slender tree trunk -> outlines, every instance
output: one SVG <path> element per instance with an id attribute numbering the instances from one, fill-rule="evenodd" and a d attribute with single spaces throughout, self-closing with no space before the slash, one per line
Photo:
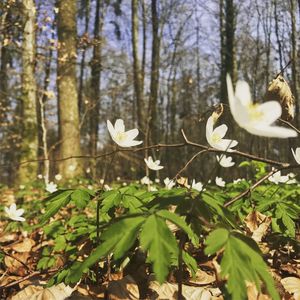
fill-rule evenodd
<path id="1" fill-rule="evenodd" d="M 146 1 L 142 0 L 142 15 L 143 33 L 143 44 L 142 61 L 142 67 L 141 69 L 142 79 L 143 91 L 144 89 L 145 70 L 146 63 L 147 39 L 147 26 L 146 11 L 145 2 Z"/>
<path id="2" fill-rule="evenodd" d="M 273 2 L 274 6 L 274 10 L 275 26 L 275 31 L 277 43 L 279 57 L 280 67 L 281 71 L 283 68 L 283 62 L 282 51 L 282 47 L 280 38 L 279 33 L 279 22 L 278 17 L 277 4 L 277 0 L 274 0 Z"/>
<path id="3" fill-rule="evenodd" d="M 84 79 L 85 62 L 86 56 L 86 46 L 84 45 L 83 47 L 81 60 L 80 67 L 79 85 L 78 90 L 78 101 L 79 113 L 81 113 L 82 109 L 83 100 L 83 96 L 84 92 L 83 93 Z M 90 0 L 86 0 L 85 15 L 85 30 L 84 35 L 88 35 L 89 29 L 89 25 L 90 5 Z"/>
<path id="4" fill-rule="evenodd" d="M 225 28 L 224 7 L 224 0 L 220 0 L 219 3 L 219 15 L 220 21 L 219 19 L 220 41 L 220 91 L 220 98 L 221 102 L 226 101 L 227 97 L 226 76 L 226 70 L 225 63 L 226 57 L 225 59 L 226 53 L 226 32 Z"/>
<path id="5" fill-rule="evenodd" d="M 133 70 L 134 86 L 136 103 L 137 115 L 137 120 L 139 129 L 144 132 L 144 110 L 143 87 L 143 76 L 141 72 L 140 64 L 138 54 L 138 47 L 139 41 L 138 34 L 139 30 L 138 21 L 138 0 L 131 0 L 131 10 L 132 14 L 131 18 L 132 24 L 132 43 L 133 65 Z"/>
<path id="6" fill-rule="evenodd" d="M 150 93 L 149 110 L 149 135 L 148 139 L 153 143 L 157 143 L 158 139 L 157 116 L 157 103 L 159 84 L 159 74 L 160 52 L 160 47 L 159 24 L 159 20 L 157 10 L 157 0 L 152 0 L 151 3 L 152 27 L 152 50 L 151 73 Z"/>
<path id="7" fill-rule="evenodd" d="M 76 73 L 76 41 L 77 37 L 76 22 L 76 1 L 72 0 L 58 0 L 58 42 L 59 40 L 57 67 L 57 75 L 59 118 L 60 144 L 60 155 L 62 158 L 81 155 L 80 139 L 79 120 L 78 99 Z M 59 169 L 62 176 L 66 179 L 82 174 L 82 165 L 79 159 L 72 158 L 72 159 L 60 161 Z"/>
<path id="8" fill-rule="evenodd" d="M 100 99 L 101 95 L 100 94 L 101 67 L 101 58 L 102 44 L 103 42 L 102 37 L 102 33 L 104 14 L 104 4 L 102 0 L 97 0 L 96 5 L 96 12 L 94 26 L 94 40 L 93 57 L 91 63 L 91 108 L 92 106 L 90 117 L 90 154 L 94 157 L 97 153 L 97 147 L 98 135 L 99 121 Z M 96 175 L 96 162 L 94 159 L 91 166 L 92 172 L 92 176 L 95 177 Z"/>
<path id="9" fill-rule="evenodd" d="M 292 72 L 292 88 L 296 103 L 299 103 L 300 98 L 299 97 L 300 90 L 299 81 L 299 76 L 298 72 L 299 60 L 297 54 L 298 51 L 297 46 L 297 39 L 296 18 L 296 5 L 295 0 L 290 0 L 290 4 L 291 26 L 291 36 L 292 52 L 291 56 Z M 297 125 L 299 125 L 299 106 L 297 104 L 296 107 L 296 116 L 298 116 L 296 119 L 297 121 Z"/>
<path id="10" fill-rule="evenodd" d="M 22 143 L 20 157 L 20 161 L 37 160 L 38 148 L 37 114 L 36 104 L 37 100 L 36 95 L 37 89 L 35 75 L 35 38 L 36 10 L 34 0 L 24 0 L 22 5 L 24 20 L 24 27 L 22 49 L 22 63 L 23 67 L 22 78 L 22 108 L 21 112 L 22 118 Z M 37 164 L 35 163 L 21 166 L 18 171 L 18 183 L 22 182 L 23 183 L 36 179 L 37 173 Z"/>

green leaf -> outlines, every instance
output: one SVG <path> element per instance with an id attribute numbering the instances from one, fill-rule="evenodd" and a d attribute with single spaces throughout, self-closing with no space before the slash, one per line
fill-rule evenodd
<path id="1" fill-rule="evenodd" d="M 140 243 L 143 250 L 148 251 L 148 257 L 149 261 L 153 263 L 153 267 L 157 280 L 161 283 L 166 279 L 171 262 L 171 256 L 178 256 L 178 246 L 175 238 L 167 226 L 164 219 L 156 215 L 152 215 L 148 217 L 143 226 L 140 235 Z"/>
<path id="2" fill-rule="evenodd" d="M 45 214 L 41 217 L 40 221 L 40 225 L 44 224 L 47 221 L 54 215 L 58 212 L 60 208 L 65 206 L 69 203 L 71 199 L 70 195 L 71 195 L 73 191 L 71 190 L 66 190 L 68 191 L 63 191 L 57 195 L 53 198 L 52 198 L 47 207 L 46 210 Z"/>
<path id="3" fill-rule="evenodd" d="M 64 235 L 61 235 L 57 237 L 54 242 L 55 244 L 53 250 L 56 251 L 60 251 L 65 249 L 66 247 L 66 240 Z"/>
<path id="4" fill-rule="evenodd" d="M 93 265 L 102 258 L 106 256 L 110 253 L 116 252 L 117 259 L 118 258 L 122 257 L 125 253 L 133 244 L 136 238 L 136 236 L 140 227 L 145 220 L 145 217 L 138 216 L 140 217 L 129 218 L 121 220 L 120 221 L 109 226 L 105 232 L 101 236 L 102 243 L 92 252 L 88 258 L 79 265 L 73 269 L 68 278 L 68 283 L 74 283 L 79 281 L 83 272 L 85 272 Z"/>
<path id="5" fill-rule="evenodd" d="M 75 190 L 71 195 L 71 198 L 74 202 L 77 207 L 81 209 L 85 208 L 89 202 L 90 200 L 91 195 L 86 191 L 81 189 L 77 189 L 79 190 Z"/>
<path id="6" fill-rule="evenodd" d="M 104 198 L 103 199 L 101 205 L 101 212 L 104 213 L 108 212 L 112 207 L 119 205 L 120 202 L 122 198 L 122 195 L 117 191 L 112 191 Z"/>
<path id="7" fill-rule="evenodd" d="M 190 254 L 183 250 L 182 252 L 182 256 L 183 260 L 186 265 L 190 270 L 192 274 L 193 278 L 195 276 L 198 269 L 197 262 Z"/>
<path id="8" fill-rule="evenodd" d="M 229 232 L 227 229 L 223 228 L 219 228 L 210 233 L 205 242 L 206 246 L 205 251 L 204 249 L 205 254 L 210 255 L 211 255 L 223 248 L 226 243 L 228 238 Z"/>
<path id="9" fill-rule="evenodd" d="M 176 214 L 167 210 L 161 210 L 156 213 L 156 214 L 161 217 L 168 220 L 185 231 L 185 232 L 191 240 L 194 245 L 198 245 L 199 241 L 199 239 L 198 237 L 186 223 L 184 219 Z"/>

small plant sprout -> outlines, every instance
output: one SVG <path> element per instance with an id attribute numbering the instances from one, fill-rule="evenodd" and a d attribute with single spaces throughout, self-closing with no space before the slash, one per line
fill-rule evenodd
<path id="1" fill-rule="evenodd" d="M 226 184 L 224 180 L 220 177 L 217 176 L 215 179 L 215 182 L 217 186 L 221 187 L 225 187 L 225 183 Z"/>
<path id="2" fill-rule="evenodd" d="M 48 183 L 46 185 L 46 191 L 50 193 L 56 192 L 57 190 L 57 184 L 56 184 L 52 182 Z"/>
<path id="3" fill-rule="evenodd" d="M 294 130 L 282 127 L 272 125 L 281 115 L 282 109 L 278 101 L 269 101 L 262 104 L 252 103 L 250 89 L 248 83 L 244 81 L 238 81 L 236 85 L 236 89 L 234 94 L 231 78 L 227 74 L 227 87 L 230 109 L 234 119 L 238 124 L 241 127 L 250 133 L 254 135 L 278 138 L 288 138 L 297 136 L 297 132 Z"/>
<path id="4" fill-rule="evenodd" d="M 239 143 L 236 140 L 224 139 L 224 137 L 228 129 L 227 125 L 223 124 L 213 129 L 214 121 L 213 123 L 213 118 L 214 117 L 210 116 L 207 121 L 206 128 L 206 139 L 210 146 L 216 149 L 223 151 L 231 151 L 234 149 L 230 149 L 234 147 Z"/>
<path id="5" fill-rule="evenodd" d="M 225 155 L 221 155 L 221 156 L 216 155 L 217 160 L 222 167 L 226 168 L 231 167 L 235 165 L 235 162 L 232 161 L 232 157 L 228 156 L 227 158 Z"/>
<path id="6" fill-rule="evenodd" d="M 169 179 L 169 177 L 166 177 L 164 180 L 164 182 L 166 189 L 171 190 L 176 184 L 174 181 Z"/>
<path id="7" fill-rule="evenodd" d="M 12 203 L 8 209 L 8 207 L 4 207 L 4 209 L 7 215 L 11 220 L 16 221 L 21 221 L 21 222 L 25 221 L 25 219 L 24 217 L 20 217 L 23 215 L 24 211 L 24 209 L 17 209 L 16 205 L 14 202 L 13 205 Z"/>
<path id="8" fill-rule="evenodd" d="M 160 165 L 160 160 L 153 161 L 153 159 L 150 155 L 147 160 L 146 157 L 144 160 L 148 168 L 152 170 L 157 171 L 163 169 L 163 166 Z"/>
<path id="9" fill-rule="evenodd" d="M 203 190 L 203 184 L 200 182 L 196 182 L 193 178 L 192 183 L 192 189 L 194 189 L 200 192 Z"/>
<path id="10" fill-rule="evenodd" d="M 300 147 L 297 147 L 295 150 L 295 152 L 291 147 L 291 150 L 293 154 L 295 161 L 296 159 L 297 164 L 300 164 Z"/>
<path id="11" fill-rule="evenodd" d="M 134 129 L 127 131 L 125 131 L 124 121 L 121 119 L 117 119 L 114 126 L 112 124 L 108 119 L 107 122 L 107 127 L 112 139 L 115 143 L 121 147 L 130 147 L 138 145 L 142 143 L 142 141 L 136 141 L 134 140 L 137 136 L 139 133 L 138 129 Z"/>

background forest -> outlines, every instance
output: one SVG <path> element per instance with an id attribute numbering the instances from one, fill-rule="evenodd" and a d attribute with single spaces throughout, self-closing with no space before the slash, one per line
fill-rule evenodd
<path id="1" fill-rule="evenodd" d="M 140 139 L 146 139 L 146 144 L 175 143 L 183 140 L 180 131 L 182 127 L 190 140 L 205 144 L 205 124 L 215 105 L 221 102 L 225 104 L 221 121 L 230 124 L 229 134 L 238 140 L 240 150 L 284 161 L 292 161 L 290 146 L 298 146 L 290 142 L 279 142 L 275 139 L 259 138 L 237 129 L 228 112 L 225 76 L 228 72 L 234 80 L 245 79 L 250 85 L 253 99 L 262 103 L 270 81 L 290 62 L 283 72 L 298 104 L 299 98 L 299 30 L 300 2 L 293 0 L 244 1 L 222 0 L 215 1 L 189 0 L 148 1 L 144 0 L 80 0 L 48 1 L 32 0 L 3 0 L 0 5 L 0 122 L 1 144 L 0 156 L 1 166 L 0 181 L 8 185 L 34 180 L 39 173 L 50 179 L 59 172 L 65 179 L 79 175 L 100 179 L 107 168 L 106 159 L 91 159 L 99 154 L 111 150 L 113 146 L 106 127 L 106 120 L 124 119 L 126 127 L 140 129 Z M 144 174 L 144 164 L 141 153 L 128 154 L 122 151 L 120 160 L 109 173 L 110 179 L 120 176 L 124 179 L 133 179 Z M 165 166 L 162 175 L 173 176 L 192 154 L 192 148 L 150 152 L 154 157 L 163 161 Z M 215 161 L 204 155 L 189 167 L 189 176 L 204 180 L 206 172 Z M 293 122 L 295 126 L 300 125 L 300 115 L 296 104 L 296 116 Z M 57 160 L 79 155 L 91 156 L 88 158 Z M 37 162 L 19 164 L 32 160 Z"/>

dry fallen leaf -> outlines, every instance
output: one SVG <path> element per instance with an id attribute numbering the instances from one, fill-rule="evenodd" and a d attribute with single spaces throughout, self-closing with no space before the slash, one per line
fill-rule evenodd
<path id="1" fill-rule="evenodd" d="M 296 300 L 300 300 L 300 279 L 296 277 L 286 277 L 281 280 L 281 283 L 287 292 L 294 295 L 294 299 Z"/>
<path id="2" fill-rule="evenodd" d="M 182 293 L 185 299 L 194 300 L 205 300 L 218 299 L 222 299 L 220 290 L 215 288 L 211 289 L 208 287 L 196 287 L 184 285 L 182 287 Z M 150 281 L 149 288 L 150 290 L 154 291 L 153 295 L 149 298 L 152 300 L 164 299 L 177 300 L 178 285 L 176 284 L 166 282 L 161 285 L 156 281 Z"/>
<path id="3" fill-rule="evenodd" d="M 122 300 L 120 299 L 136 300 L 140 299 L 139 290 L 137 285 L 133 278 L 129 275 L 128 275 L 119 280 L 116 280 L 109 282 L 107 290 L 108 294 L 108 299 L 111 300 Z"/>
<path id="4" fill-rule="evenodd" d="M 279 101 L 281 105 L 282 109 L 282 114 L 281 118 L 284 120 L 288 121 L 292 121 L 294 119 L 295 109 L 295 99 L 288 84 L 282 75 L 279 74 L 277 77 L 270 82 L 268 89 L 265 95 L 265 99 L 266 101 L 273 100 Z"/>
<path id="5" fill-rule="evenodd" d="M 271 223 L 271 217 L 265 215 L 257 211 L 252 211 L 254 212 L 249 213 L 245 220 L 244 220 L 246 225 L 252 233 L 252 238 L 257 242 L 261 242 L 261 241 L 263 237 L 266 233 Z"/>
<path id="6" fill-rule="evenodd" d="M 32 248 L 35 244 L 35 241 L 29 238 L 25 238 L 24 240 L 15 244 L 11 245 L 11 247 L 9 247 L 17 252 L 30 252 Z"/>
<path id="7" fill-rule="evenodd" d="M 255 284 L 253 283 L 247 282 L 247 294 L 248 300 L 272 300 L 271 297 L 265 294 L 259 293 L 257 289 Z"/>
<path id="8" fill-rule="evenodd" d="M 63 300 L 67 298 L 72 294 L 73 290 L 71 287 L 67 286 L 63 283 L 61 283 L 57 285 L 49 288 L 44 288 L 40 286 L 34 286 L 32 285 L 27 287 L 12 297 L 11 300 Z"/>
<path id="9" fill-rule="evenodd" d="M 186 177 L 181 177 L 177 179 L 177 182 L 180 186 L 189 188 L 190 186 L 188 183 L 188 178 Z"/>
<path id="10" fill-rule="evenodd" d="M 213 122 L 215 125 L 217 121 L 221 116 L 223 114 L 224 108 L 222 103 L 215 105 L 215 109 L 211 116 L 212 116 L 213 120 Z"/>
<path id="11" fill-rule="evenodd" d="M 215 274 L 211 275 L 204 271 L 200 269 L 198 269 L 196 273 L 195 279 L 190 280 L 189 282 L 197 284 L 206 285 L 212 283 L 216 281 L 216 277 Z"/>

